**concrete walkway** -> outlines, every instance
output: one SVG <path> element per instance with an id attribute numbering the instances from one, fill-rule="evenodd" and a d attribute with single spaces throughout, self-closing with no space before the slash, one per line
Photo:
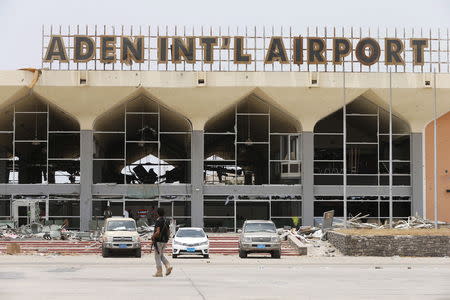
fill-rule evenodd
<path id="1" fill-rule="evenodd" d="M 130 258 L 110 258 L 104 259 L 99 256 L 34 256 L 28 255 L 12 256 L 0 255 L 0 299 L 122 299 L 294 299 L 381 299 L 450 299 L 450 258 L 415 258 L 347 257 L 284 257 L 280 259 L 258 258 L 240 259 L 235 256 L 212 256 L 209 260 L 196 258 L 171 260 L 175 267 L 172 276 L 165 278 L 151 278 L 154 268 L 153 258 L 147 255 L 140 259 Z"/>

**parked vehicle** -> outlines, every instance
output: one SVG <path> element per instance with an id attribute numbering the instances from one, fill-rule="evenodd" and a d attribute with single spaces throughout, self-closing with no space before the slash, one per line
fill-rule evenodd
<path id="1" fill-rule="evenodd" d="M 135 220 L 130 218 L 113 217 L 106 220 L 102 229 L 102 234 L 101 238 L 102 242 L 102 257 L 109 257 L 112 252 L 116 252 L 133 251 L 136 257 L 141 257 L 141 239 L 137 231 Z"/>
<path id="2" fill-rule="evenodd" d="M 281 258 L 281 241 L 276 229 L 275 225 L 272 221 L 260 220 L 246 220 L 243 225 L 239 239 L 239 258 L 246 258 L 248 253 L 270 253 L 272 258 Z"/>
<path id="3" fill-rule="evenodd" d="M 202 228 L 187 227 L 178 229 L 173 239 L 172 246 L 172 257 L 176 258 L 180 255 L 203 255 L 204 258 L 209 258 L 209 242 L 208 237 L 205 233 Z"/>

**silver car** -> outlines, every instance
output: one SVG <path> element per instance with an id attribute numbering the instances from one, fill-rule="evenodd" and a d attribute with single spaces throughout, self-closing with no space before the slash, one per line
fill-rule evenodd
<path id="1" fill-rule="evenodd" d="M 272 221 L 260 220 L 248 220 L 244 222 L 242 230 L 240 230 L 239 245 L 239 258 L 246 258 L 248 253 L 270 253 L 273 258 L 281 258 L 281 241 L 276 229 L 275 225 Z"/>

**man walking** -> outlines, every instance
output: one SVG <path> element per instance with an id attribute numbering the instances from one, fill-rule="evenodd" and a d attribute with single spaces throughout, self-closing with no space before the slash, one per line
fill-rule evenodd
<path id="1" fill-rule="evenodd" d="M 155 250 L 156 273 L 152 277 L 163 277 L 162 270 L 162 263 L 166 268 L 166 276 L 170 275 L 173 268 L 167 259 L 164 255 L 164 251 L 168 242 L 170 233 L 169 226 L 168 222 L 165 217 L 165 212 L 163 208 L 159 207 L 157 210 L 157 219 L 155 223 L 155 228 L 154 233 L 151 237 Z"/>

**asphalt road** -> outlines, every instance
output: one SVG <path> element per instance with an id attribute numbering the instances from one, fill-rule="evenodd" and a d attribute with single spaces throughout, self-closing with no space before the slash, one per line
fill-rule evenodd
<path id="1" fill-rule="evenodd" d="M 284 257 L 279 260 L 267 258 L 253 258 L 242 260 L 233 256 L 213 256 L 210 260 L 189 258 L 173 260 L 174 270 L 171 276 L 163 278 L 152 278 L 154 267 L 153 257 L 146 256 L 140 259 L 120 257 L 105 259 L 97 255 L 77 256 L 12 256 L 0 255 L 0 299 L 106 299 L 110 300 L 147 299 L 323 299 L 450 299 L 450 258 L 430 258 L 316 257 Z"/>

